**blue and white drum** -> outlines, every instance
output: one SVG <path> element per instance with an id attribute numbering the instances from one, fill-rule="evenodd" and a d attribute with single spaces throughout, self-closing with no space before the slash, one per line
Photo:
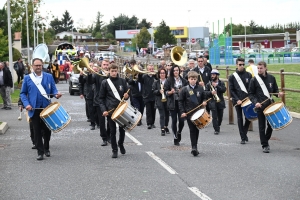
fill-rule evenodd
<path id="1" fill-rule="evenodd" d="M 54 132 L 58 132 L 65 128 L 70 122 L 71 121 L 71 117 L 70 116 L 61 105 L 59 102 L 53 102 L 44 109 L 43 110 L 40 114 L 41 119 L 42 119 L 50 130 Z"/>
<path id="2" fill-rule="evenodd" d="M 250 121 L 258 120 L 257 119 L 257 113 L 255 111 L 255 105 L 251 102 L 249 98 L 247 98 L 242 104 L 241 106 L 243 110 L 245 117 Z"/>
<path id="3" fill-rule="evenodd" d="M 272 127 L 273 130 L 280 130 L 286 127 L 292 122 L 292 118 L 285 106 L 283 102 L 275 102 L 270 105 L 263 111 L 268 121 Z"/>

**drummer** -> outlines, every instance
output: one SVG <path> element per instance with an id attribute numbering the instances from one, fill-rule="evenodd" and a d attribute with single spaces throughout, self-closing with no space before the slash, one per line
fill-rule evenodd
<path id="1" fill-rule="evenodd" d="M 246 144 L 244 143 L 249 141 L 248 140 L 247 134 L 250 123 L 250 122 L 245 116 L 245 123 L 243 126 L 243 117 L 241 104 L 242 104 L 244 100 L 248 98 L 248 94 L 249 84 L 252 77 L 251 73 L 247 72 L 246 71 L 244 67 L 245 66 L 245 62 L 244 58 L 237 58 L 236 61 L 236 67 L 237 65 L 236 71 L 230 76 L 228 80 L 229 84 L 229 88 L 233 104 L 235 107 L 237 115 L 238 127 L 241 139 L 241 144 Z"/>
<path id="2" fill-rule="evenodd" d="M 276 97 L 282 97 L 284 93 L 280 92 L 279 92 L 275 77 L 267 73 L 267 65 L 264 61 L 260 61 L 262 62 L 259 62 L 257 67 L 258 71 L 258 76 L 256 76 L 250 81 L 249 92 L 249 97 L 252 103 L 255 104 L 256 112 L 257 110 L 260 139 L 264 154 L 265 153 L 269 153 L 270 149 L 269 142 L 268 142 L 271 137 L 273 131 L 268 121 L 267 122 L 267 130 L 266 127 L 266 120 L 265 116 L 263 112 L 265 108 L 274 102 L 269 93 L 277 93 Z"/>
<path id="3" fill-rule="evenodd" d="M 111 118 L 111 114 L 114 112 L 107 112 L 117 108 L 123 96 L 126 101 L 130 96 L 125 92 L 128 90 L 126 80 L 118 76 L 118 65 L 112 63 L 109 67 L 109 78 L 102 81 L 99 93 L 99 102 L 101 111 L 106 118 L 107 115 L 107 120 L 109 124 L 110 131 L 111 137 L 112 154 L 112 158 L 118 158 L 118 147 L 119 146 L 121 154 L 127 153 L 123 145 L 125 137 L 125 130 L 119 126 L 119 136 L 118 145 L 116 141 L 116 124 Z"/>
<path id="4" fill-rule="evenodd" d="M 44 153 L 47 157 L 50 157 L 49 144 L 51 132 L 44 122 L 40 117 L 40 113 L 42 112 L 42 108 L 46 108 L 50 103 L 50 99 L 49 94 L 54 95 L 57 99 L 62 96 L 57 90 L 52 74 L 42 72 L 43 66 L 43 61 L 39 58 L 34 58 L 32 62 L 33 63 L 32 67 L 33 71 L 30 75 L 26 75 L 24 79 L 22 87 L 20 93 L 20 97 L 26 110 L 28 111 L 28 115 L 32 121 L 34 132 L 35 137 L 34 139 L 37 150 L 38 155 L 37 160 L 43 160 Z M 44 134 L 42 134 L 42 129 L 44 130 Z M 44 135 L 44 143 L 42 139 Z"/>
<path id="5" fill-rule="evenodd" d="M 190 71 L 188 74 L 188 85 L 183 87 L 179 95 L 179 99 L 178 103 L 182 118 L 187 117 L 187 120 L 190 131 L 190 137 L 192 149 L 191 153 L 196 157 L 199 153 L 197 147 L 199 132 L 198 128 L 193 123 L 190 119 L 191 117 L 195 112 L 193 112 L 187 115 L 187 112 L 193 109 L 202 103 L 203 106 L 206 106 L 206 102 L 202 102 L 205 100 L 205 93 L 202 87 L 197 84 L 196 85 L 198 78 L 198 73 L 194 71 Z"/>

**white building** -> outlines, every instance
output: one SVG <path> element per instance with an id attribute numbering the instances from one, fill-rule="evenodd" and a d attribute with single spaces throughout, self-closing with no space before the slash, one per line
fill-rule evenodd
<path id="1" fill-rule="evenodd" d="M 74 40 L 90 39 L 92 39 L 92 35 L 91 33 L 87 33 L 73 32 L 74 33 L 65 31 L 57 34 L 56 33 L 56 38 L 58 39 L 62 39 L 66 36 L 70 36 L 73 37 Z"/>

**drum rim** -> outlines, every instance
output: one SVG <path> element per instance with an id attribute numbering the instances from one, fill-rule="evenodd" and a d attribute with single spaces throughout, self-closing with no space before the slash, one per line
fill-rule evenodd
<path id="1" fill-rule="evenodd" d="M 45 108 L 44 108 L 40 114 L 40 117 L 47 117 L 51 115 L 58 110 L 61 104 L 58 102 L 52 102 Z M 49 114 L 44 114 L 47 109 L 53 105 L 56 104 L 59 106 L 54 109 L 54 110 L 49 112 Z"/>
<path id="2" fill-rule="evenodd" d="M 61 127 L 58 129 L 54 131 L 53 129 L 53 132 L 56 133 L 64 129 L 71 121 L 71 115 L 69 119 L 62 127 Z"/>
<path id="3" fill-rule="evenodd" d="M 247 99 L 242 102 L 241 107 L 244 107 L 248 105 L 242 106 L 247 102 L 250 101 L 250 104 L 247 105 L 253 104 L 252 103 L 251 101 L 248 96 Z"/>
<path id="4" fill-rule="evenodd" d="M 124 104 L 126 105 L 124 109 L 123 109 L 119 115 L 115 116 L 113 116 L 117 114 L 115 114 L 118 109 L 120 106 L 117 107 L 117 110 L 116 108 L 111 117 L 112 121 L 113 120 L 124 114 L 124 113 L 128 106 L 128 102 L 124 102 L 121 106 Z"/>
<path id="5" fill-rule="evenodd" d="M 128 130 L 127 128 L 127 132 L 129 132 L 134 128 L 136 127 L 140 120 L 142 116 L 143 115 L 140 115 L 136 123 L 132 125 Z"/>
<path id="6" fill-rule="evenodd" d="M 265 116 L 269 116 L 275 114 L 276 113 L 286 105 L 281 101 L 278 102 L 275 102 L 266 107 L 263 112 Z M 265 113 L 267 112 L 265 111 L 274 105 L 276 104 L 281 104 L 281 106 L 275 110 L 269 113 Z"/>
<path id="7" fill-rule="evenodd" d="M 293 119 L 292 115 L 291 118 L 289 122 L 283 126 L 279 128 L 274 129 L 272 128 L 274 131 L 277 131 L 285 128 L 292 123 Z M 272 126 L 271 125 L 271 127 L 272 127 Z"/>

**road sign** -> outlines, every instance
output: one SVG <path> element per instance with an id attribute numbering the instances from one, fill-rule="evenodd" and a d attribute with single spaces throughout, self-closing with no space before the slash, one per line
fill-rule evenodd
<path id="1" fill-rule="evenodd" d="M 194 38 L 192 38 L 191 41 L 191 43 L 196 43 L 196 39 Z"/>
<path id="2" fill-rule="evenodd" d="M 125 42 L 123 41 L 120 42 L 120 47 L 125 47 Z"/>
<path id="3" fill-rule="evenodd" d="M 129 44 L 132 44 L 131 40 L 130 42 L 129 40 Z"/>

